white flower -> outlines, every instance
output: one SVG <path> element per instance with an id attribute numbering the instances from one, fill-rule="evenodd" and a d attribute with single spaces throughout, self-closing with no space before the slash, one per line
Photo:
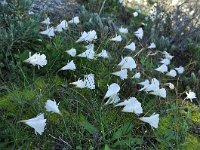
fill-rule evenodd
<path id="1" fill-rule="evenodd" d="M 166 89 L 165 88 L 162 88 L 160 89 L 155 90 L 152 92 L 149 93 L 163 98 L 166 98 Z"/>
<path id="2" fill-rule="evenodd" d="M 170 55 L 168 52 L 164 51 L 163 53 L 165 58 L 169 59 L 170 60 L 175 56 Z"/>
<path id="3" fill-rule="evenodd" d="M 44 130 L 46 123 L 46 119 L 44 119 L 44 114 L 40 114 L 36 117 L 31 119 L 19 121 L 20 122 L 22 122 L 26 124 L 35 129 L 35 134 L 39 133 L 41 136 L 42 134 L 44 131 Z"/>
<path id="4" fill-rule="evenodd" d="M 118 35 L 115 36 L 115 37 L 111 39 L 111 41 L 120 42 L 122 41 L 122 39 L 121 35 L 116 36 Z"/>
<path id="5" fill-rule="evenodd" d="M 139 39 L 142 39 L 144 34 L 143 30 L 144 29 L 140 28 L 135 32 L 134 31 L 135 36 Z"/>
<path id="6" fill-rule="evenodd" d="M 144 86 L 146 86 L 150 84 L 150 81 L 146 79 L 144 82 L 137 83 Z"/>
<path id="7" fill-rule="evenodd" d="M 85 87 L 89 88 L 90 89 L 95 89 L 95 83 L 94 78 L 94 74 L 89 74 L 84 76 L 84 81 Z"/>
<path id="8" fill-rule="evenodd" d="M 124 47 L 127 49 L 132 50 L 130 51 L 135 51 L 136 47 L 134 42 L 132 42 L 132 43 Z"/>
<path id="9" fill-rule="evenodd" d="M 78 88 L 85 88 L 85 82 L 84 81 L 79 79 L 78 81 L 70 83 L 70 84 L 74 85 Z"/>
<path id="10" fill-rule="evenodd" d="M 73 18 L 69 21 L 67 22 L 70 24 L 74 23 L 75 24 L 81 23 L 80 22 L 79 17 L 77 16 Z"/>
<path id="11" fill-rule="evenodd" d="M 95 44 L 90 44 L 85 47 L 88 49 L 84 52 L 78 55 L 80 57 L 84 57 L 90 59 L 95 59 L 94 45 Z"/>
<path id="12" fill-rule="evenodd" d="M 125 34 L 129 33 L 128 32 L 128 29 L 126 28 L 121 27 L 120 29 L 119 27 L 119 32 Z"/>
<path id="13" fill-rule="evenodd" d="M 76 49 L 72 48 L 71 49 L 66 51 L 70 56 L 75 57 L 76 55 Z"/>
<path id="14" fill-rule="evenodd" d="M 102 50 L 102 52 L 101 52 L 95 56 L 105 58 L 110 58 L 110 55 L 108 51 L 104 50 Z"/>
<path id="15" fill-rule="evenodd" d="M 141 73 L 139 72 L 135 74 L 132 78 L 139 79 L 141 77 Z"/>
<path id="16" fill-rule="evenodd" d="M 66 65 L 59 70 L 72 70 L 72 71 L 76 70 L 76 67 L 73 61 L 73 60 L 68 63 L 66 64 L 68 65 Z"/>
<path id="17" fill-rule="evenodd" d="M 109 87 L 108 85 L 108 89 L 104 98 L 105 99 L 112 96 L 116 94 L 120 91 L 120 86 L 118 84 L 114 83 L 112 83 Z"/>
<path id="18" fill-rule="evenodd" d="M 32 64 L 33 66 L 38 65 L 38 69 L 41 67 L 46 66 L 44 65 L 48 65 L 47 64 L 46 56 L 44 54 L 40 55 L 40 53 L 35 53 L 35 54 L 31 56 L 31 53 L 29 53 L 29 58 L 25 60 L 24 61 L 24 62 Z"/>
<path id="19" fill-rule="evenodd" d="M 184 71 L 184 67 L 180 66 L 179 67 L 174 69 L 180 74 L 182 74 Z"/>
<path id="20" fill-rule="evenodd" d="M 138 84 L 145 86 L 138 91 L 141 91 L 145 90 L 147 92 L 151 91 L 155 91 L 159 90 L 159 85 L 160 85 L 159 81 L 155 78 L 154 77 L 151 81 L 151 84 L 149 80 L 145 80 L 145 81 Z"/>
<path id="21" fill-rule="evenodd" d="M 125 112 L 132 112 L 136 114 L 137 115 L 141 114 L 142 112 L 143 114 L 143 108 L 142 110 L 141 103 L 134 97 L 129 98 L 128 100 L 124 100 L 126 101 L 120 103 L 114 106 L 125 106 L 122 111 Z"/>
<path id="22" fill-rule="evenodd" d="M 127 56 L 128 57 L 124 57 L 118 65 L 121 66 L 121 69 L 127 69 L 131 70 L 136 68 L 137 64 L 136 66 L 135 60 L 131 57 Z"/>
<path id="23" fill-rule="evenodd" d="M 170 90 L 174 90 L 175 88 L 174 84 L 170 83 L 166 83 L 164 84 L 170 88 Z"/>
<path id="24" fill-rule="evenodd" d="M 149 117 L 141 117 L 140 119 L 141 121 L 151 124 L 149 125 L 155 128 L 158 128 L 159 118 L 159 114 L 154 114 Z"/>
<path id="25" fill-rule="evenodd" d="M 68 24 L 66 20 L 64 20 L 58 25 L 57 26 L 55 29 L 55 31 L 59 32 L 63 32 L 62 31 L 67 29 L 68 28 Z"/>
<path id="26" fill-rule="evenodd" d="M 50 19 L 48 16 L 44 21 L 40 22 L 43 24 L 46 24 L 48 26 L 51 24 Z"/>
<path id="27" fill-rule="evenodd" d="M 155 69 L 155 70 L 159 72 L 164 73 L 168 71 L 168 67 L 164 64 L 159 67 Z"/>
<path id="28" fill-rule="evenodd" d="M 153 49 L 157 47 L 156 46 L 155 43 L 151 43 L 150 46 L 148 46 L 149 49 Z"/>
<path id="29" fill-rule="evenodd" d="M 114 75 L 119 76 L 122 80 L 127 79 L 128 75 L 127 73 L 127 69 L 121 69 L 123 70 L 112 73 Z"/>
<path id="30" fill-rule="evenodd" d="M 138 16 L 138 12 L 133 12 L 133 16 L 136 17 Z"/>
<path id="31" fill-rule="evenodd" d="M 54 29 L 53 27 L 49 28 L 47 30 L 43 31 L 40 32 L 40 34 L 46 35 L 50 38 L 55 36 Z"/>
<path id="32" fill-rule="evenodd" d="M 164 64 L 165 65 L 169 65 L 170 63 L 170 59 L 164 58 L 165 59 L 161 59 L 160 63 Z"/>
<path id="33" fill-rule="evenodd" d="M 175 77 L 177 75 L 176 71 L 172 69 L 173 70 L 171 70 L 165 74 L 168 76 L 173 77 Z"/>
<path id="34" fill-rule="evenodd" d="M 45 107 L 48 112 L 52 112 L 56 113 L 61 114 L 60 110 L 58 108 L 59 103 L 58 105 L 55 100 L 53 101 L 49 99 L 50 100 L 47 100 L 46 104 L 45 102 Z"/>
<path id="35" fill-rule="evenodd" d="M 34 12 L 29 10 L 28 13 L 29 15 L 33 15 L 34 13 Z"/>
<path id="36" fill-rule="evenodd" d="M 109 98 L 105 104 L 106 105 L 111 104 L 115 104 L 119 102 L 120 101 L 119 94 L 118 92 L 117 94 L 115 94 L 109 97 Z"/>
<path id="37" fill-rule="evenodd" d="M 96 39 L 97 39 L 97 35 L 95 30 L 91 30 L 93 31 L 85 32 L 85 30 L 82 34 L 81 32 L 81 36 L 76 42 L 76 43 L 86 41 L 87 42 L 91 42 Z"/>
<path id="38" fill-rule="evenodd" d="M 186 92 L 187 97 L 184 99 L 190 99 L 191 103 L 193 100 L 193 99 L 197 98 L 196 95 L 197 94 L 191 91 L 188 92 Z"/>

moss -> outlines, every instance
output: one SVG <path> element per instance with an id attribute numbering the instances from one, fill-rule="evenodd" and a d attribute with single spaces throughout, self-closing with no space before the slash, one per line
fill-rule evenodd
<path id="1" fill-rule="evenodd" d="M 191 134 L 188 134 L 185 141 L 182 145 L 182 148 L 180 149 L 185 150 L 196 150 L 200 149 L 200 138 Z"/>

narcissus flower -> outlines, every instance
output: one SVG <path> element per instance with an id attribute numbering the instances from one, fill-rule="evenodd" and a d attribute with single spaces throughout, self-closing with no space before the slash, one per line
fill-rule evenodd
<path id="1" fill-rule="evenodd" d="M 95 59 L 94 45 L 95 44 L 90 44 L 86 46 L 87 50 L 84 52 L 78 55 L 78 57 L 84 57 L 90 59 Z"/>
<path id="2" fill-rule="evenodd" d="M 57 26 L 55 29 L 55 31 L 59 32 L 63 32 L 62 31 L 67 29 L 68 28 L 68 24 L 66 20 L 64 20 L 58 25 Z"/>
<path id="3" fill-rule="evenodd" d="M 109 87 L 108 85 L 108 89 L 104 98 L 105 99 L 112 96 L 116 94 L 120 91 L 120 86 L 118 84 L 114 83 L 112 83 Z"/>
<path id="4" fill-rule="evenodd" d="M 134 42 L 130 43 L 129 45 L 125 46 L 125 48 L 131 50 L 131 51 L 135 51 L 136 47 Z"/>
<path id="5" fill-rule="evenodd" d="M 149 117 L 141 117 L 140 120 L 149 124 L 150 124 L 151 127 L 158 128 L 159 120 L 159 114 L 153 114 Z"/>
<path id="6" fill-rule="evenodd" d="M 139 72 L 138 71 L 135 75 L 134 74 L 132 78 L 139 79 L 141 77 L 141 73 Z"/>
<path id="7" fill-rule="evenodd" d="M 184 67 L 180 66 L 179 67 L 174 69 L 180 74 L 182 74 L 184 71 Z"/>
<path id="8" fill-rule="evenodd" d="M 35 54 L 31 56 L 31 53 L 29 53 L 29 58 L 23 61 L 25 62 L 33 65 L 33 66 L 37 65 L 39 70 L 40 67 L 46 66 L 44 65 L 48 65 L 47 64 L 46 56 L 44 54 L 40 55 L 40 53 L 35 53 Z"/>
<path id="9" fill-rule="evenodd" d="M 106 105 L 111 104 L 115 104 L 119 102 L 120 100 L 119 93 L 118 93 L 116 94 L 115 94 L 109 97 L 109 98 L 105 104 Z"/>
<path id="10" fill-rule="evenodd" d="M 144 33 L 142 28 L 139 28 L 135 33 L 135 35 L 139 40 L 143 38 Z"/>
<path id="11" fill-rule="evenodd" d="M 164 64 L 165 65 L 169 65 L 170 63 L 170 59 L 164 58 L 165 59 L 161 59 L 160 63 Z"/>
<path id="12" fill-rule="evenodd" d="M 81 23 L 80 22 L 79 17 L 77 16 L 73 18 L 69 21 L 67 22 L 70 24 L 74 23 L 75 24 Z"/>
<path id="13" fill-rule="evenodd" d="M 157 47 L 156 46 L 155 43 L 151 43 L 150 46 L 148 46 L 149 49 L 153 49 Z"/>
<path id="14" fill-rule="evenodd" d="M 95 56 L 105 58 L 110 58 L 111 57 L 108 51 L 104 50 L 103 50 L 98 54 Z"/>
<path id="15" fill-rule="evenodd" d="M 39 133 L 41 136 L 44 131 L 44 129 L 46 125 L 46 119 L 44 119 L 44 114 L 40 114 L 34 118 L 26 120 L 18 121 L 21 122 L 22 122 L 35 129 L 35 134 Z"/>
<path id="16" fill-rule="evenodd" d="M 49 99 L 50 100 L 47 100 L 46 104 L 45 102 L 45 107 L 48 112 L 52 112 L 56 113 L 61 114 L 61 113 L 58 107 L 60 105 L 58 104 L 57 104 L 55 100 L 53 101 Z"/>
<path id="17" fill-rule="evenodd" d="M 143 108 L 142 110 L 141 103 L 134 97 L 129 98 L 128 100 L 124 100 L 126 101 L 120 103 L 114 106 L 124 106 L 123 110 L 121 111 L 125 112 L 129 112 L 134 113 L 137 115 L 144 113 L 143 112 Z"/>
<path id="18" fill-rule="evenodd" d="M 125 34 L 129 33 L 128 32 L 128 29 L 126 28 L 121 27 L 120 29 L 119 27 L 119 32 Z"/>
<path id="19" fill-rule="evenodd" d="M 68 65 L 66 65 L 59 70 L 72 70 L 72 71 L 76 70 L 76 67 L 73 61 L 73 60 L 68 63 L 66 64 Z"/>
<path id="20" fill-rule="evenodd" d="M 111 39 L 111 41 L 120 42 L 122 41 L 122 39 L 121 35 L 116 35 L 115 37 Z"/>
<path id="21" fill-rule="evenodd" d="M 50 38 L 55 36 L 54 29 L 53 27 L 49 28 L 47 30 L 43 31 L 40 32 L 40 34 L 46 35 Z"/>
<path id="22" fill-rule="evenodd" d="M 174 77 L 177 75 L 176 71 L 173 69 L 166 73 L 167 76 Z"/>
<path id="23" fill-rule="evenodd" d="M 191 103 L 193 100 L 193 99 L 197 98 L 196 95 L 197 94 L 191 91 L 188 92 L 186 92 L 187 97 L 184 99 L 190 99 Z"/>
<path id="24" fill-rule="evenodd" d="M 128 74 L 127 69 L 121 69 L 123 70 L 112 73 L 114 75 L 119 76 L 122 80 L 127 79 L 128 75 L 127 72 Z"/>
<path id="25" fill-rule="evenodd" d="M 94 78 L 94 74 L 89 74 L 84 76 L 84 81 L 85 87 L 89 88 L 90 89 L 95 89 L 95 83 Z"/>
<path id="26" fill-rule="evenodd" d="M 46 25 L 49 26 L 51 24 L 50 19 L 48 16 L 44 21 L 41 22 L 41 23 Z"/>
<path id="27" fill-rule="evenodd" d="M 97 39 L 97 35 L 95 30 L 91 30 L 93 31 L 86 32 L 84 31 L 81 35 L 81 36 L 76 42 L 76 43 L 86 41 L 87 42 L 91 42 Z"/>
<path id="28" fill-rule="evenodd" d="M 152 92 L 149 93 L 163 98 L 166 98 L 166 89 L 165 88 L 162 88 L 160 89 L 155 90 Z"/>
<path id="29" fill-rule="evenodd" d="M 155 69 L 155 70 L 159 72 L 164 73 L 168 71 L 168 67 L 164 64 L 162 64 L 162 65 Z"/>
<path id="30" fill-rule="evenodd" d="M 78 81 L 70 83 L 70 84 L 74 85 L 78 88 L 85 88 L 85 82 L 82 80 L 78 79 Z"/>
<path id="31" fill-rule="evenodd" d="M 71 49 L 66 51 L 66 53 L 73 57 L 77 56 L 76 55 L 76 49 L 72 48 Z"/>
<path id="32" fill-rule="evenodd" d="M 122 58 L 121 62 L 117 65 L 121 67 L 121 69 L 129 69 L 131 72 L 131 70 L 136 68 L 137 65 L 136 65 L 135 61 L 132 57 L 129 56 Z"/>

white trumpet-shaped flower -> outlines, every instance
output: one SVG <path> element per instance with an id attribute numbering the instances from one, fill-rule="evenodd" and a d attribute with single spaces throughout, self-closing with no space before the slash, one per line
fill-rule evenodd
<path id="1" fill-rule="evenodd" d="M 162 65 L 155 69 L 155 70 L 159 72 L 164 73 L 168 71 L 168 67 L 164 64 L 162 64 Z"/>
<path id="2" fill-rule="evenodd" d="M 141 73 L 139 72 L 138 71 L 135 75 L 134 74 L 132 78 L 139 79 L 141 77 Z"/>
<path id="3" fill-rule="evenodd" d="M 104 99 L 105 99 L 112 96 L 116 94 L 120 91 L 120 86 L 118 84 L 114 83 L 112 83 L 109 87 L 108 85 L 108 89 L 105 95 Z"/>
<path id="4" fill-rule="evenodd" d="M 121 35 L 116 35 L 115 37 L 111 39 L 111 41 L 120 42 L 122 41 L 122 39 Z"/>
<path id="5" fill-rule="evenodd" d="M 165 83 L 165 85 L 169 87 L 170 90 L 174 90 L 175 88 L 174 84 L 170 83 Z"/>
<path id="6" fill-rule="evenodd" d="M 160 89 L 155 90 L 152 92 L 149 93 L 163 98 L 166 98 L 166 89 L 165 88 L 162 88 Z"/>
<path id="7" fill-rule="evenodd" d="M 55 36 L 54 29 L 53 27 L 49 28 L 47 30 L 43 31 L 40 32 L 40 34 L 46 35 L 50 38 Z"/>
<path id="8" fill-rule="evenodd" d="M 135 51 L 136 47 L 134 42 L 130 43 L 129 45 L 125 46 L 125 48 L 131 50 L 131 51 Z"/>
<path id="9" fill-rule="evenodd" d="M 110 58 L 110 55 L 108 51 L 104 50 L 103 50 L 98 54 L 95 56 L 105 58 Z"/>
<path id="10" fill-rule="evenodd" d="M 164 51 L 163 53 L 165 58 L 169 59 L 170 60 L 175 56 L 170 55 L 168 52 Z"/>
<path id="11" fill-rule="evenodd" d="M 74 85 L 78 88 L 85 88 L 86 86 L 85 87 L 85 82 L 84 81 L 79 79 L 78 81 L 70 83 L 70 84 Z"/>
<path id="12" fill-rule="evenodd" d="M 55 100 L 53 101 L 49 99 L 50 100 L 47 100 L 46 104 L 45 102 L 45 107 L 48 112 L 52 112 L 56 113 L 61 114 L 61 113 L 58 107 L 60 105 L 58 104 L 57 104 Z"/>
<path id="13" fill-rule="evenodd" d="M 121 27 L 120 29 L 119 27 L 119 32 L 125 34 L 129 33 L 128 32 L 128 29 L 126 28 Z"/>
<path id="14" fill-rule="evenodd" d="M 157 47 L 156 46 L 155 43 L 151 43 L 150 46 L 148 46 L 149 49 L 153 49 Z"/>
<path id="15" fill-rule="evenodd" d="M 77 56 L 76 55 L 76 49 L 72 48 L 71 49 L 66 51 L 66 53 L 73 57 Z"/>
<path id="16" fill-rule="evenodd" d="M 29 53 L 29 58 L 23 61 L 25 62 L 33 65 L 33 66 L 37 65 L 39 70 L 40 67 L 46 66 L 44 65 L 48 65 L 47 64 L 46 56 L 44 54 L 40 55 L 40 53 L 35 53 L 35 54 L 31 56 L 31 53 Z"/>
<path id="17" fill-rule="evenodd" d="M 81 36 L 76 42 L 76 43 L 86 41 L 87 42 L 91 42 L 96 39 L 97 39 L 97 35 L 95 30 L 91 30 L 93 31 L 86 32 L 84 31 L 81 35 Z"/>
<path id="18" fill-rule="evenodd" d="M 141 103 L 134 97 L 129 98 L 128 100 L 124 100 L 126 101 L 120 103 L 114 106 L 124 106 L 123 110 L 121 111 L 125 112 L 129 112 L 134 113 L 137 115 L 144 113 L 143 112 L 143 108 L 142 110 Z"/>
<path id="19" fill-rule="evenodd" d="M 122 80 L 127 79 L 128 75 L 128 73 L 127 69 L 121 69 L 123 70 L 112 73 L 114 75 L 119 76 Z"/>
<path id="20" fill-rule="evenodd" d="M 90 59 L 95 59 L 94 45 L 95 44 L 88 44 L 90 45 L 86 46 L 87 50 L 84 52 L 78 55 L 80 57 L 84 57 Z"/>
<path id="21" fill-rule="evenodd" d="M 70 24 L 74 23 L 75 24 L 81 23 L 80 22 L 79 17 L 77 16 L 73 18 L 69 21 L 67 22 Z"/>
<path id="22" fill-rule="evenodd" d="M 164 64 L 165 65 L 169 65 L 170 63 L 170 59 L 164 58 L 165 59 L 161 59 L 160 63 Z"/>
<path id="23" fill-rule="evenodd" d="M 137 17 L 138 16 L 138 12 L 134 12 L 132 13 L 134 17 Z"/>
<path id="24" fill-rule="evenodd" d="M 140 120 L 149 124 L 150 124 L 151 127 L 158 128 L 159 120 L 159 114 L 153 114 L 149 117 L 141 117 Z"/>
<path id="25" fill-rule="evenodd" d="M 59 70 L 72 70 L 72 71 L 76 70 L 76 67 L 73 61 L 73 60 L 68 63 L 66 64 L 68 65 L 66 65 Z"/>
<path id="26" fill-rule="evenodd" d="M 119 102 L 120 101 L 119 94 L 118 92 L 117 94 L 115 94 L 109 97 L 109 98 L 105 104 L 106 105 L 111 104 L 115 104 Z"/>
<path id="27" fill-rule="evenodd" d="M 144 29 L 140 28 L 134 33 L 135 35 L 138 39 L 142 39 L 144 34 L 143 30 Z"/>
<path id="28" fill-rule="evenodd" d="M 44 114 L 39 114 L 39 115 L 34 118 L 33 118 L 26 120 L 18 121 L 21 122 L 22 122 L 35 129 L 35 134 L 39 133 L 41 136 L 44 131 L 45 125 L 46 127 L 46 119 L 44 119 Z"/>
<path id="29" fill-rule="evenodd" d="M 46 25 L 49 26 L 51 24 L 50 19 L 48 16 L 44 21 L 41 22 L 41 23 Z"/>
<path id="30" fill-rule="evenodd" d="M 94 74 L 89 74 L 84 76 L 84 81 L 85 87 L 89 88 L 90 89 L 95 89 L 95 83 L 94 78 Z"/>
<path id="31" fill-rule="evenodd" d="M 120 69 L 127 69 L 131 70 L 136 68 L 137 64 L 136 66 L 135 60 L 131 57 L 127 56 L 128 57 L 124 57 L 118 65 L 122 68 Z"/>
<path id="32" fill-rule="evenodd" d="M 62 31 L 67 29 L 68 28 L 68 24 L 66 20 L 63 20 L 60 24 L 56 26 L 55 31 L 59 32 L 63 32 Z"/>
<path id="33" fill-rule="evenodd" d="M 141 91 L 145 90 L 146 92 L 155 91 L 159 90 L 159 85 L 160 85 L 159 81 L 155 78 L 154 77 L 151 81 L 151 84 L 149 80 L 145 80 L 145 81 L 138 84 L 145 86 L 138 91 Z"/>
<path id="34" fill-rule="evenodd" d="M 174 69 L 180 74 L 182 74 L 184 71 L 184 67 L 180 66 L 179 67 Z"/>
<path id="35" fill-rule="evenodd" d="M 188 92 L 186 92 L 187 97 L 184 99 L 190 99 L 191 103 L 193 100 L 193 99 L 197 98 L 196 95 L 197 94 L 191 91 Z"/>
<path id="36" fill-rule="evenodd" d="M 176 71 L 173 69 L 166 73 L 167 76 L 174 77 L 177 75 Z"/>

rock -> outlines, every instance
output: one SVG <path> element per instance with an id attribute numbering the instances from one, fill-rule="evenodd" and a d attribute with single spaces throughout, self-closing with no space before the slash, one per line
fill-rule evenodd
<path id="1" fill-rule="evenodd" d="M 80 6 L 77 2 L 76 0 L 31 0 L 32 2 L 31 9 L 30 7 L 30 12 L 39 13 L 41 13 L 49 15 L 55 18 L 52 19 L 58 20 L 60 18 L 64 18 L 69 19 L 73 17 L 74 16 L 78 15 L 80 11 Z"/>

